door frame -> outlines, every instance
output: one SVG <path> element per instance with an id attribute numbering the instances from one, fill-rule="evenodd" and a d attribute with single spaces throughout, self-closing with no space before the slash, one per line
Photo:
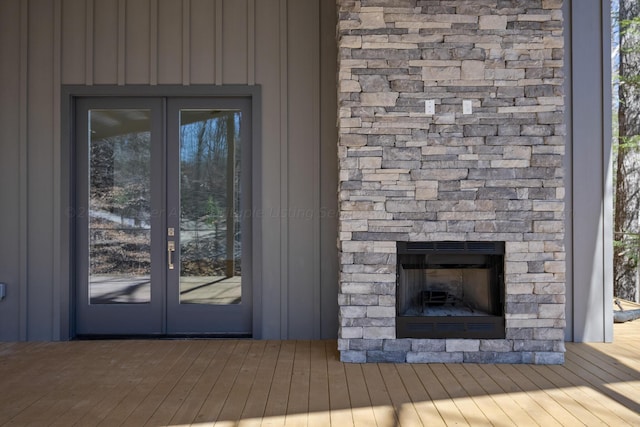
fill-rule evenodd
<path id="1" fill-rule="evenodd" d="M 252 284 L 252 337 L 259 340 L 262 336 L 262 214 L 261 186 L 262 182 L 261 119 L 262 100 L 260 85 L 198 85 L 190 86 L 168 85 L 147 86 L 139 85 L 122 86 L 114 85 L 83 86 L 73 85 L 63 85 L 61 89 L 61 129 L 60 168 L 59 172 L 61 188 L 60 200 L 59 247 L 61 286 L 55 297 L 60 299 L 54 306 L 60 307 L 59 339 L 66 340 L 76 337 L 76 260 L 78 255 L 75 244 L 76 200 L 75 196 L 76 186 L 75 120 L 76 100 L 83 98 L 110 97 L 122 98 L 129 97 L 204 98 L 229 97 L 250 99 L 251 107 L 251 189 L 251 264 L 250 280 Z"/>

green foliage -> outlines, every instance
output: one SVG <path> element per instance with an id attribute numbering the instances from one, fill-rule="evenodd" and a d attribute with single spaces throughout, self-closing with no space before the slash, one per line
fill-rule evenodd
<path id="1" fill-rule="evenodd" d="M 622 33 L 632 35 L 640 35 L 640 17 L 632 17 L 629 19 L 622 19 L 618 20 L 619 31 Z"/>
<path id="2" fill-rule="evenodd" d="M 640 76 L 636 75 L 629 75 L 625 76 L 618 76 L 619 83 L 628 87 L 639 88 L 640 86 Z M 640 49 L 638 52 L 640 53 Z"/>
<path id="3" fill-rule="evenodd" d="M 625 259 L 626 265 L 630 268 L 637 268 L 640 258 L 640 234 L 636 233 L 627 232 L 623 233 L 618 233 L 614 242 L 614 249 L 617 254 Z"/>
<path id="4" fill-rule="evenodd" d="M 627 149 L 632 150 L 640 148 L 640 135 L 631 135 L 633 136 L 618 137 L 617 141 L 615 145 L 618 149 Z"/>
<path id="5" fill-rule="evenodd" d="M 207 213 L 204 220 L 205 223 L 211 226 L 218 223 L 222 220 L 222 216 L 224 213 L 222 209 L 220 208 L 219 204 L 213 197 L 209 196 L 207 203 Z"/>

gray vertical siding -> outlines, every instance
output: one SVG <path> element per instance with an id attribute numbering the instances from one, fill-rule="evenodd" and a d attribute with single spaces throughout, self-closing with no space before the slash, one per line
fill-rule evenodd
<path id="1" fill-rule="evenodd" d="M 191 55 L 189 66 L 189 79 L 191 84 L 205 84 L 214 81 L 216 42 L 216 26 L 210 24 L 216 21 L 216 2 L 207 0 L 191 0 L 190 5 L 190 25 L 188 28 L 188 46 L 190 50 L 198 52 L 198 55 Z"/>
<path id="2" fill-rule="evenodd" d="M 22 114 L 23 78 L 21 73 L 22 55 L 19 47 L 22 37 L 20 22 L 21 6 L 18 1 L 0 3 L 0 25 L 3 35 L 0 39 L 0 80 L 2 84 L 0 100 L 0 203 L 1 207 L 0 222 L 0 233 L 4 242 L 0 247 L 0 281 L 8 283 L 7 298 L 0 303 L 0 340 L 13 340 L 24 337 L 25 326 L 20 315 L 22 307 L 23 293 L 20 285 L 25 282 L 23 264 L 25 244 L 21 244 L 24 233 L 24 221 L 22 217 L 25 205 L 24 193 L 23 164 L 25 153 L 20 123 Z"/>
<path id="3" fill-rule="evenodd" d="M 335 5 L 317 0 L 3 0 L 0 4 L 0 128 L 2 143 L 0 196 L 3 204 L 1 231 L 5 243 L 0 246 L 0 280 L 9 283 L 8 298 L 0 304 L 0 340 L 51 340 L 68 338 L 72 319 L 69 247 L 70 242 L 65 209 L 72 195 L 68 188 L 69 172 L 64 169 L 67 143 L 61 140 L 61 85 L 128 85 L 259 84 L 262 91 L 262 122 L 261 126 L 262 156 L 261 187 L 263 236 L 258 249 L 263 276 L 258 284 L 262 298 L 256 310 L 261 328 L 253 333 L 259 338 L 325 338 L 337 336 L 336 223 L 319 216 L 320 206 L 335 206 L 337 173 L 336 160 L 335 46 L 327 48 L 328 39 L 320 40 L 321 25 L 332 37 L 335 32 Z M 321 64 L 328 75 L 320 77 Z"/>
<path id="4" fill-rule="evenodd" d="M 28 7 L 29 14 L 27 22 L 28 28 L 38 31 L 29 31 L 27 59 L 27 130 L 27 210 L 26 214 L 27 226 L 27 272 L 28 278 L 27 301 L 27 337 L 32 340 L 46 340 L 53 336 L 53 268 L 54 246 L 53 237 L 54 223 L 53 191 L 41 191 L 52 188 L 54 177 L 53 150 L 55 142 L 53 121 L 54 91 L 53 71 L 54 61 L 54 23 L 51 18 L 54 14 L 54 2 L 43 0 L 30 1 Z"/>
<path id="5" fill-rule="evenodd" d="M 336 21 L 336 12 L 334 2 L 321 1 L 320 27 L 320 109 L 320 186 L 319 190 L 320 201 L 320 304 L 316 306 L 316 310 L 320 309 L 321 338 L 331 338 L 336 336 L 338 328 L 338 302 L 336 297 L 338 293 L 338 267 L 337 262 L 332 262 L 337 258 L 336 239 L 338 224 L 337 214 L 338 210 L 337 183 L 332 177 L 338 177 L 336 145 L 337 138 L 336 119 L 337 92 L 336 85 L 336 71 L 337 45 L 335 37 Z"/>
<path id="6" fill-rule="evenodd" d="M 288 44 L 288 53 L 289 63 L 301 64 L 299 68 L 288 72 L 289 99 L 292 105 L 297 106 L 289 111 L 290 123 L 296 125 L 289 127 L 289 148 L 287 153 L 288 175 L 286 190 L 291 210 L 288 214 L 288 239 L 286 243 L 288 250 L 288 275 L 289 279 L 287 297 L 289 336 L 293 338 L 302 338 L 312 331 L 314 336 L 320 336 L 319 314 L 314 311 L 319 304 L 320 264 L 312 261 L 320 256 L 319 245 L 313 247 L 313 256 L 309 257 L 306 251 L 309 242 L 319 242 L 319 220 L 313 214 L 319 211 L 320 191 L 319 159 L 320 149 L 320 133 L 309 134 L 308 129 L 319 129 L 319 59 L 317 54 L 307 48 L 308 44 L 319 46 L 319 21 L 312 18 L 318 14 L 318 8 L 308 2 L 291 1 L 289 5 L 287 20 L 290 34 L 297 34 Z"/>
<path id="7" fill-rule="evenodd" d="M 568 139 L 570 149 L 568 171 L 572 181 L 567 196 L 572 209 L 566 212 L 570 233 L 567 240 L 568 270 L 568 339 L 575 341 L 611 341 L 613 326 L 612 220 L 611 143 L 611 94 L 609 2 L 598 0 L 567 0 L 565 7 L 570 11 L 567 17 L 571 24 L 571 42 L 569 54 L 570 71 Z"/>

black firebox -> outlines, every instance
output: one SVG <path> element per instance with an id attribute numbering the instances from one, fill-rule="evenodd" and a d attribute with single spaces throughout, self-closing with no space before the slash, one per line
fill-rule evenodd
<path id="1" fill-rule="evenodd" d="M 488 242 L 470 241 L 462 242 L 443 241 L 439 242 L 397 242 L 396 338 L 459 338 L 500 339 L 505 338 L 504 293 L 504 260 L 505 246 L 504 242 Z"/>

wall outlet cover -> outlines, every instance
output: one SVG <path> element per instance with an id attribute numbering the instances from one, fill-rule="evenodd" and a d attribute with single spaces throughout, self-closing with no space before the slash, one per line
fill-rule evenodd
<path id="1" fill-rule="evenodd" d="M 431 116 L 435 114 L 435 100 L 431 99 L 432 100 L 425 100 L 425 115 L 427 115 Z"/>
<path id="2" fill-rule="evenodd" d="M 473 110 L 472 100 L 463 100 L 463 114 L 472 114 Z"/>

